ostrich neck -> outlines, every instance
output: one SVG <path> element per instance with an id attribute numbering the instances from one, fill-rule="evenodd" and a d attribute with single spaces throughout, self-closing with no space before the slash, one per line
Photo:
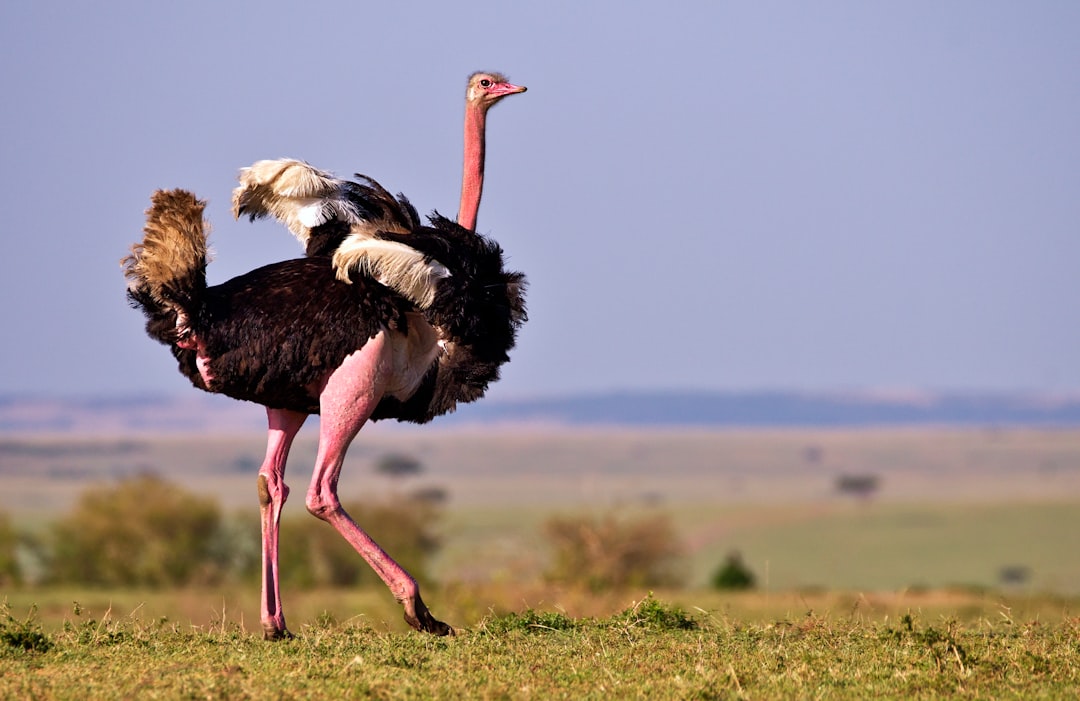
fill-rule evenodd
<path id="1" fill-rule="evenodd" d="M 479 107 L 470 105 L 466 107 L 464 129 L 464 160 L 461 197 L 457 221 L 459 225 L 470 230 L 475 230 L 483 184 L 485 153 L 485 133 L 486 111 Z"/>

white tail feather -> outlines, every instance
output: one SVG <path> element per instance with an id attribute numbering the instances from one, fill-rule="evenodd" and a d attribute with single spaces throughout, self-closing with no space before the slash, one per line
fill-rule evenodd
<path id="1" fill-rule="evenodd" d="M 429 308 L 434 301 L 438 280 L 450 277 L 450 272 L 446 267 L 434 260 L 427 260 L 424 255 L 409 246 L 396 242 L 350 235 L 338 248 L 333 255 L 333 266 L 339 279 L 349 282 L 351 271 L 356 270 L 397 291 L 422 309 Z"/>

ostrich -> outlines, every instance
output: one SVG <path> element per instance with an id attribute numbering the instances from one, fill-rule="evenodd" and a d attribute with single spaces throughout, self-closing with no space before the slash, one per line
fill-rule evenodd
<path id="1" fill-rule="evenodd" d="M 305 247 L 307 255 L 331 255 L 339 278 L 348 282 L 353 271 L 357 270 L 398 292 L 422 309 L 431 305 L 438 282 L 449 273 L 438 261 L 425 256 L 405 243 L 378 238 L 377 232 L 392 224 L 393 212 L 367 210 L 371 200 L 353 195 L 356 183 L 338 178 L 296 159 L 262 160 L 242 170 L 232 199 L 234 217 L 247 216 L 252 220 L 270 215 L 283 222 Z M 466 92 L 463 141 L 464 147 L 462 186 L 457 223 L 466 229 L 475 230 L 484 177 L 486 117 L 488 110 L 504 97 L 526 91 L 525 87 L 512 84 L 500 73 L 478 72 L 470 75 Z M 369 182 L 368 177 L 357 174 L 356 178 Z"/>
<path id="2" fill-rule="evenodd" d="M 182 372 L 196 388 L 266 405 L 269 428 L 267 451 L 258 479 L 262 532 L 261 622 L 266 639 L 289 637 L 280 600 L 278 553 L 279 515 L 289 493 L 283 476 L 290 445 L 309 414 L 321 414 L 319 449 L 305 504 L 311 513 L 333 525 L 375 570 L 403 606 L 406 622 L 418 630 L 446 636 L 454 631 L 430 614 L 412 577 L 381 549 L 342 508 L 335 491 L 346 450 L 366 420 L 387 418 L 422 423 L 482 396 L 514 345 L 517 328 L 525 321 L 524 275 L 504 270 L 499 245 L 473 233 L 482 189 L 486 111 L 503 97 L 525 91 L 494 72 L 471 75 L 466 96 L 464 175 L 458 225 L 434 213 L 425 227 L 406 197 L 393 197 L 373 179 L 358 174 L 356 181 L 339 180 L 298 160 L 261 161 L 243 171 L 233 197 L 234 216 L 275 216 L 304 244 L 308 257 L 266 266 L 211 288 L 206 285 L 205 203 L 183 190 L 159 191 L 153 194 L 142 241 L 123 262 L 130 301 L 147 316 L 147 334 L 170 348 Z"/>
<path id="3" fill-rule="evenodd" d="M 369 179 L 351 184 L 350 196 L 368 212 L 380 213 L 383 227 L 373 240 L 404 244 L 446 268 L 430 304 L 423 311 L 402 296 L 356 271 L 348 282 L 342 280 L 324 254 L 267 265 L 215 286 L 206 285 L 207 243 L 202 201 L 183 189 L 153 193 L 142 240 L 122 262 L 131 302 L 147 316 L 146 333 L 171 349 L 181 371 L 197 388 L 266 406 L 270 435 L 257 482 L 262 524 L 262 584 L 261 621 L 265 639 L 290 637 L 281 606 L 278 563 L 278 533 L 281 509 L 290 492 L 283 480 L 287 456 L 294 437 L 309 414 L 321 414 L 317 459 L 305 500 L 308 511 L 331 524 L 365 559 L 404 607 L 404 619 L 415 629 L 439 635 L 453 634 L 452 628 L 433 617 L 423 602 L 416 581 L 374 542 L 340 505 L 337 486 L 346 450 L 366 421 L 387 418 L 422 423 L 482 396 L 513 348 L 518 327 L 526 320 L 523 274 L 504 270 L 502 250 L 496 243 L 435 213 L 423 227 L 414 207 Z"/>

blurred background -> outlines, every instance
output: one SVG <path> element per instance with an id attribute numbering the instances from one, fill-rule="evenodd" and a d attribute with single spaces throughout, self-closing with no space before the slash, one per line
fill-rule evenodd
<path id="1" fill-rule="evenodd" d="M 343 176 L 362 171 L 425 210 L 454 214 L 460 186 L 462 101 L 466 76 L 478 69 L 502 71 L 530 91 L 500 103 L 489 118 L 486 190 L 477 229 L 496 238 L 529 280 L 529 318 L 508 366 L 487 399 L 429 427 L 370 426 L 351 451 L 342 489 L 407 555 L 433 582 L 555 583 L 593 588 L 660 586 L 697 590 L 738 586 L 767 590 L 949 590 L 1068 594 L 1080 592 L 1080 565 L 1064 543 L 1080 514 L 1080 287 L 1078 280 L 1080 192 L 1080 6 L 1069 3 L 690 2 L 669 6 L 607 2 L 508 6 L 503 3 L 109 3 L 104 6 L 11 2 L 0 8 L 0 153 L 5 252 L 0 265 L 0 582 L 10 588 L 252 584 L 257 542 L 253 483 L 263 453 L 260 408 L 196 393 L 126 303 L 118 261 L 138 237 L 151 190 L 184 187 L 208 199 L 215 255 L 211 283 L 302 253 L 283 226 L 232 221 L 228 203 L 238 169 L 262 158 L 297 157 Z M 295 586 L 349 586 L 362 576 L 351 557 L 301 544 L 333 540 L 295 504 Z M 115 537 L 134 558 L 152 526 L 131 526 L 140 507 L 158 524 L 173 499 L 176 513 L 200 513 L 187 536 L 127 563 L 73 557 Z M 305 483 L 314 454 L 314 419 L 301 435 L 289 473 L 294 488 Z"/>

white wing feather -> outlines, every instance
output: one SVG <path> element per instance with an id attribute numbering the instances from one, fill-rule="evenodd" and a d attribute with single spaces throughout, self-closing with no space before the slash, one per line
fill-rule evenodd
<path id="1" fill-rule="evenodd" d="M 350 233 L 333 254 L 332 262 L 338 279 L 349 282 L 353 272 L 357 271 L 396 291 L 423 309 L 431 305 L 435 297 L 438 281 L 451 275 L 446 267 L 405 244 L 376 238 L 377 231 L 408 232 L 390 222 L 366 220 L 347 197 L 347 183 L 302 161 L 291 159 L 261 160 L 239 172 L 239 187 L 233 191 L 233 216 L 247 215 L 253 218 L 271 216 L 282 222 L 306 248 L 312 228 L 336 219 L 348 224 Z"/>
<path id="2" fill-rule="evenodd" d="M 438 281 L 450 277 L 450 271 L 438 261 L 428 259 L 418 251 L 404 244 L 379 239 L 355 237 L 350 235 L 336 250 L 333 256 L 333 264 L 338 278 L 348 282 L 351 271 L 356 270 L 395 290 L 412 301 L 421 309 L 427 309 L 434 301 Z"/>
<path id="3" fill-rule="evenodd" d="M 361 226 L 367 224 L 345 196 L 345 182 L 304 162 L 294 159 L 261 160 L 239 172 L 239 186 L 234 189 L 232 200 L 234 218 L 246 213 L 253 218 L 271 216 L 281 221 L 306 246 L 310 236 L 310 229 L 334 219 Z"/>

